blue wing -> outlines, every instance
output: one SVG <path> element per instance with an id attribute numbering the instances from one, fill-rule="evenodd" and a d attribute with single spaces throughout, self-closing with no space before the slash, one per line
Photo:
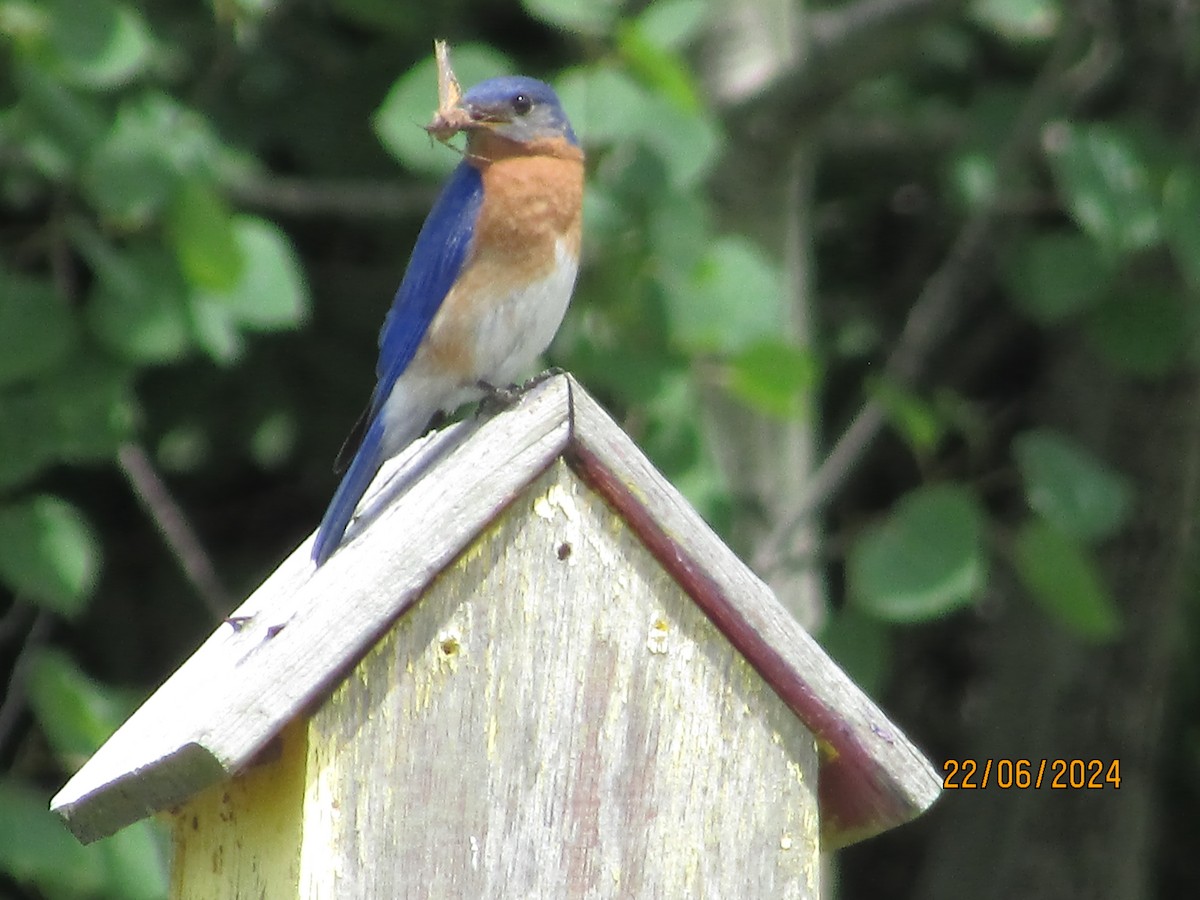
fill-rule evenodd
<path id="1" fill-rule="evenodd" d="M 320 524 L 311 554 L 319 566 L 336 550 L 360 500 L 385 458 L 383 449 L 385 442 L 384 424 L 380 413 L 396 382 L 412 360 L 439 307 L 459 275 L 466 258 L 483 195 L 482 181 L 478 171 L 464 161 L 455 169 L 435 203 L 418 236 L 407 270 L 384 322 L 379 339 L 380 353 L 377 369 L 378 380 L 368 409 L 340 455 L 355 453 Z"/>
<path id="2" fill-rule="evenodd" d="M 378 383 L 373 396 L 370 418 L 374 419 L 397 379 L 410 363 L 434 316 L 459 274 L 465 260 L 483 197 L 482 179 L 478 170 L 463 161 L 456 168 L 436 201 L 419 234 L 406 272 L 382 327 L 379 340 L 380 355 L 377 367 Z"/>

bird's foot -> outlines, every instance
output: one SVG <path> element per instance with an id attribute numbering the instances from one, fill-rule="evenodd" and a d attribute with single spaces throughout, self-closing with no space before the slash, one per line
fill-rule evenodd
<path id="1" fill-rule="evenodd" d="M 492 415 L 508 409 L 515 405 L 521 397 L 524 391 L 523 387 L 513 384 L 503 387 L 498 387 L 482 379 L 475 385 L 485 394 L 477 409 L 477 415 Z"/>
<path id="2" fill-rule="evenodd" d="M 527 392 L 535 387 L 552 378 L 565 374 L 565 370 L 560 367 L 553 366 L 532 377 L 525 382 L 520 388 L 521 393 Z"/>
<path id="3" fill-rule="evenodd" d="M 498 387 L 485 380 L 479 380 L 475 385 L 485 394 L 477 409 L 477 415 L 491 415 L 512 408 L 525 393 L 549 379 L 564 374 L 564 369 L 552 367 L 520 384 L 512 384 L 502 387 Z"/>

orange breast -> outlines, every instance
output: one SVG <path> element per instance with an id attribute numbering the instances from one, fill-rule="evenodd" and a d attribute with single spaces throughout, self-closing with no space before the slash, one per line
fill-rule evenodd
<path id="1" fill-rule="evenodd" d="M 571 252 L 577 257 L 580 243 L 583 188 L 583 158 L 580 150 L 562 139 L 519 145 L 484 132 L 471 142 L 469 160 L 480 169 L 484 190 L 484 198 L 475 230 L 473 255 L 498 254 L 515 274 L 530 278 L 546 274 L 553 261 L 554 244 L 560 239 L 565 239 Z"/>
<path id="2" fill-rule="evenodd" d="M 495 303 L 550 275 L 557 264 L 558 243 L 577 260 L 581 241 L 583 181 L 583 152 L 564 140 L 544 141 L 529 145 L 516 144 L 485 132 L 472 137 L 468 158 L 481 172 L 484 194 L 469 253 L 459 278 L 435 318 L 420 357 L 441 371 L 453 371 L 468 379 L 474 368 L 474 331 L 489 302 Z"/>

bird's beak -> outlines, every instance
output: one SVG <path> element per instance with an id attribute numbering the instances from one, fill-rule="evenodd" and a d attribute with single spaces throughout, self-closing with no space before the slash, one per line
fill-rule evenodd
<path id="1" fill-rule="evenodd" d="M 511 115 L 502 105 L 485 105 L 461 101 L 455 106 L 445 109 L 440 107 L 433 120 L 425 129 L 438 140 L 444 141 L 461 132 L 488 130 L 512 122 Z"/>
<path id="2" fill-rule="evenodd" d="M 468 103 L 463 103 L 462 107 L 470 118 L 472 125 L 483 127 L 507 123 L 512 120 L 506 113 L 503 107 Z"/>

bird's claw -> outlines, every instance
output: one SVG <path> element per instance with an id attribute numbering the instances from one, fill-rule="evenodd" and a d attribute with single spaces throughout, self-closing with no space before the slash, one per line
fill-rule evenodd
<path id="1" fill-rule="evenodd" d="M 523 393 L 528 391 L 550 379 L 565 374 L 565 370 L 557 366 L 552 366 L 537 375 L 533 376 L 521 385 L 520 392 Z"/>
<path id="2" fill-rule="evenodd" d="M 484 394 L 477 409 L 477 415 L 489 415 L 504 411 L 516 405 L 525 393 L 553 377 L 565 374 L 564 370 L 558 367 L 551 367 L 527 380 L 522 385 L 510 384 L 504 387 L 498 387 L 483 379 L 477 381 L 476 385 Z"/>
<path id="3" fill-rule="evenodd" d="M 502 387 L 498 387 L 482 379 L 477 382 L 477 387 L 485 394 L 477 409 L 477 415 L 489 415 L 499 413 L 512 407 L 519 401 L 524 391 L 524 387 L 513 384 Z"/>

